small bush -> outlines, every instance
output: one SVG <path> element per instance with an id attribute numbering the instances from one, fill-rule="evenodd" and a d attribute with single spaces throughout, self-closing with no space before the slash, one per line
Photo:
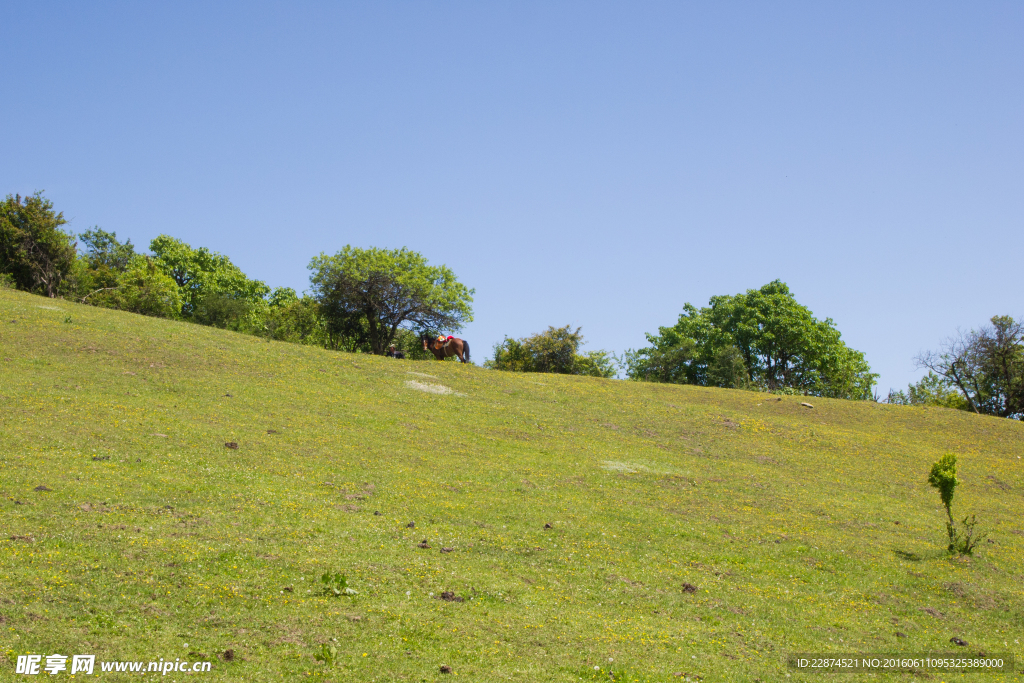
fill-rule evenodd
<path id="1" fill-rule="evenodd" d="M 519 372 L 534 372 L 584 375 L 610 378 L 618 374 L 615 358 L 605 351 L 592 351 L 582 354 L 578 351 L 584 342 L 579 327 L 574 332 L 568 324 L 561 328 L 549 327 L 546 331 L 521 339 L 506 338 L 494 348 L 493 359 L 485 362 L 485 367 L 501 370 Z"/>
<path id="2" fill-rule="evenodd" d="M 319 652 L 315 653 L 313 656 L 315 660 L 322 663 L 328 667 L 333 667 L 336 663 L 338 651 L 336 646 L 332 644 L 326 643 L 321 645 Z"/>
<path id="3" fill-rule="evenodd" d="M 979 542 L 985 538 L 986 534 L 978 534 L 976 530 L 977 521 L 974 515 L 965 516 L 961 522 L 961 528 L 958 529 L 951 511 L 955 490 L 960 483 L 957 477 L 957 458 L 955 454 L 947 453 L 933 465 L 928 478 L 928 483 L 939 491 L 940 497 L 947 513 L 946 527 L 949 542 L 947 550 L 951 553 L 971 555 Z"/>
<path id="4" fill-rule="evenodd" d="M 323 574 L 321 578 L 321 582 L 324 586 L 323 591 L 326 595 L 337 597 L 343 595 L 356 595 L 357 591 L 349 587 L 345 575 L 337 572 L 333 573 L 328 572 Z"/>

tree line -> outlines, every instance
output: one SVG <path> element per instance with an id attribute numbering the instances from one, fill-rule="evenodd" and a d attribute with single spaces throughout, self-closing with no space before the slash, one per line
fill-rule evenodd
<path id="1" fill-rule="evenodd" d="M 334 255 L 321 254 L 310 261 L 310 293 L 299 294 L 289 287 L 270 288 L 265 282 L 250 278 L 226 256 L 163 234 L 150 241 L 148 254 L 140 252 L 130 240 L 120 241 L 115 233 L 94 227 L 76 236 L 62 227 L 68 222 L 41 193 L 26 197 L 8 195 L 0 205 L 0 283 L 37 294 L 152 316 L 183 320 L 283 341 L 320 346 L 328 349 L 383 354 L 393 344 L 411 358 L 432 358 L 422 345 L 420 336 L 458 330 L 472 319 L 472 290 L 459 282 L 449 267 L 430 265 L 422 255 L 409 250 L 360 249 L 348 246 Z"/>
<path id="2" fill-rule="evenodd" d="M 226 256 L 163 234 L 150 242 L 148 254 L 96 226 L 76 236 L 62 228 L 67 221 L 40 192 L 28 197 L 8 195 L 0 207 L 0 283 L 27 291 L 147 315 L 179 319 L 283 341 L 320 346 L 328 349 L 383 354 L 393 344 L 411 359 L 433 358 L 422 347 L 421 336 L 458 331 L 472 319 L 473 290 L 462 284 L 448 267 L 429 264 L 421 254 L 410 250 L 361 249 L 348 246 L 333 255 L 321 254 L 310 260 L 310 290 L 300 295 L 288 287 L 270 288 L 265 282 L 249 278 Z M 584 339 L 579 328 L 553 326 L 537 334 L 496 344 L 485 366 L 504 371 L 572 374 L 611 378 L 623 374 L 630 380 L 742 389 L 774 393 L 879 401 L 873 390 L 877 379 L 862 353 L 847 346 L 831 318 L 819 319 L 796 299 L 786 284 L 778 280 L 740 294 L 715 296 L 702 309 L 686 303 L 675 324 L 646 335 L 648 347 L 626 351 L 621 358 L 602 350 L 583 352 Z M 1007 316 L 996 316 L 981 330 L 963 333 L 916 359 L 929 374 L 903 391 L 889 391 L 887 403 L 940 406 L 1017 419 L 1024 417 L 1024 325 Z"/>

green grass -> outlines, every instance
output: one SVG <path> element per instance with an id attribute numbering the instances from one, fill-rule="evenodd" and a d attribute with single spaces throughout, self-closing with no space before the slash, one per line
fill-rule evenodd
<path id="1" fill-rule="evenodd" d="M 789 652 L 1009 652 L 1024 660 L 1024 424 L 952 411 L 833 400 L 771 397 L 758 393 L 559 376 L 509 374 L 451 363 L 417 362 L 329 352 L 5 291 L 0 299 L 0 680 L 13 680 L 17 654 L 96 654 L 98 660 L 211 659 L 211 674 L 165 676 L 161 680 L 498 681 L 680 681 L 683 673 L 709 681 L 851 680 L 849 676 L 786 675 Z M 973 559 L 948 557 L 939 495 L 925 483 L 930 465 L 946 450 L 959 454 L 962 474 L 954 511 L 976 513 L 991 536 Z M 343 573 L 355 596 L 323 592 L 322 574 Z M 448 386 L 455 394 L 430 394 L 408 383 Z M 931 679 L 984 681 L 987 676 L 950 674 Z M 437 599 L 450 590 L 463 602 Z M 918 680 L 898 673 L 884 680 Z"/>

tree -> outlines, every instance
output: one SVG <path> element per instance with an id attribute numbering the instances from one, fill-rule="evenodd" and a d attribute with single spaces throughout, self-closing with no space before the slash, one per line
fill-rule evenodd
<path id="1" fill-rule="evenodd" d="M 494 369 L 521 372 L 537 372 L 582 375 L 610 378 L 616 375 L 615 360 L 605 351 L 592 351 L 581 354 L 578 349 L 583 345 L 583 338 L 578 327 L 575 331 L 568 325 L 560 328 L 550 327 L 543 332 L 518 340 L 506 337 L 503 342 L 495 346 L 492 360 L 487 361 L 486 366 Z"/>
<path id="2" fill-rule="evenodd" d="M 977 534 L 976 529 L 977 521 L 975 515 L 965 516 L 961 522 L 962 530 L 958 529 L 951 511 L 955 490 L 960 483 L 957 477 L 957 456 L 952 453 L 945 453 L 941 459 L 933 464 L 927 482 L 939 491 L 940 498 L 947 514 L 946 526 L 948 539 L 948 551 L 970 555 L 980 541 L 984 539 L 986 534 Z"/>
<path id="3" fill-rule="evenodd" d="M 577 354 L 572 374 L 605 378 L 612 379 L 618 374 L 618 366 L 617 359 L 611 354 L 604 350 L 594 350 Z"/>
<path id="4" fill-rule="evenodd" d="M 637 351 L 629 350 L 624 353 L 624 361 L 627 377 L 637 380 L 667 383 L 690 384 L 700 384 L 700 379 L 697 374 L 698 366 L 695 362 L 696 345 L 692 339 L 680 337 L 672 328 L 662 328 L 662 334 L 655 346 Z M 654 341 L 654 337 L 647 335 L 649 341 Z"/>
<path id="5" fill-rule="evenodd" d="M 535 372 L 567 374 L 573 374 L 575 367 L 578 350 L 584 340 L 580 333 L 581 327 L 572 332 L 570 325 L 561 328 L 549 327 L 545 332 L 533 335 L 522 340 L 523 347 L 531 359 L 531 370 Z"/>
<path id="6" fill-rule="evenodd" d="M 1024 420 L 1024 324 L 1008 316 L 994 316 L 988 325 L 977 331 L 962 333 L 946 341 L 938 352 L 927 352 L 917 357 L 918 366 L 926 368 L 959 391 L 968 409 L 977 413 Z"/>
<path id="7" fill-rule="evenodd" d="M 524 344 L 524 340 L 513 339 L 506 336 L 502 342 L 494 346 L 492 359 L 485 361 L 485 367 L 500 370 L 516 372 L 535 372 L 532 355 Z"/>
<path id="8" fill-rule="evenodd" d="M 99 292 L 90 302 L 99 305 L 149 316 L 174 318 L 179 317 L 182 303 L 179 289 L 174 281 L 159 269 L 153 259 L 145 255 L 135 254 L 117 275 L 114 287 Z"/>
<path id="9" fill-rule="evenodd" d="M 258 335 L 281 341 L 332 348 L 327 334 L 325 321 L 315 300 L 307 296 L 298 296 L 294 289 L 286 287 L 275 288 L 268 298 L 268 306 L 261 323 L 261 329 L 256 331 Z"/>
<path id="10" fill-rule="evenodd" d="M 0 205 L 0 274 L 7 274 L 19 289 L 45 294 L 52 298 L 57 296 L 62 282 L 71 270 L 76 257 L 76 246 L 72 235 L 60 228 L 67 223 L 62 213 L 56 213 L 50 201 L 43 196 L 42 192 L 36 192 L 33 196 L 8 195 Z"/>
<path id="11" fill-rule="evenodd" d="M 86 248 L 85 256 L 89 267 L 95 270 L 105 268 L 115 271 L 122 271 L 126 270 L 136 253 L 130 239 L 123 243 L 118 240 L 115 232 L 107 232 L 95 225 L 94 228 L 86 231 L 79 235 L 79 239 Z"/>
<path id="12" fill-rule="evenodd" d="M 224 326 L 259 309 L 271 289 L 262 281 L 249 279 L 228 257 L 203 247 L 194 248 L 180 240 L 166 235 L 160 235 L 151 242 L 150 246 L 156 266 L 174 280 L 179 288 L 182 303 L 181 312 L 183 317 L 205 324 L 217 324 Z"/>
<path id="13" fill-rule="evenodd" d="M 956 386 L 949 380 L 933 372 L 928 372 L 928 374 L 916 383 L 908 385 L 907 391 L 890 391 L 887 400 L 888 404 L 903 405 L 930 406 L 967 410 L 969 405 Z"/>
<path id="14" fill-rule="evenodd" d="M 749 387 L 769 391 L 792 391 L 809 395 L 844 398 L 869 399 L 877 375 L 871 372 L 863 354 L 846 346 L 831 319 L 817 320 L 808 309 L 797 302 L 785 283 L 776 280 L 757 290 L 749 290 L 744 294 L 711 297 L 708 307 L 698 309 L 688 302 L 674 327 L 661 327 L 657 335 L 646 335 L 651 347 L 627 352 L 625 359 L 627 374 L 631 379 L 729 387 Z"/>
<path id="15" fill-rule="evenodd" d="M 109 297 L 103 294 L 118 287 L 118 279 L 128 268 L 136 254 L 130 240 L 123 244 L 116 238 L 116 233 L 104 231 L 97 226 L 79 235 L 80 242 L 85 248 L 85 253 L 77 257 L 68 275 L 62 284 L 61 296 L 94 305 L 103 306 L 109 304 Z"/>
<path id="16" fill-rule="evenodd" d="M 474 290 L 466 288 L 446 266 L 431 266 L 421 254 L 410 250 L 359 249 L 349 245 L 332 257 L 322 253 L 310 261 L 312 297 L 317 301 L 331 334 L 348 339 L 354 344 L 365 344 L 373 354 L 383 355 L 402 327 L 413 328 L 425 333 L 460 330 L 464 323 L 472 321 L 471 301 Z"/>

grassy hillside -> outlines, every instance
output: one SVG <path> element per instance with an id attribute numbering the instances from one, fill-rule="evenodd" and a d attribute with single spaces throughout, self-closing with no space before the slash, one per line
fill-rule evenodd
<path id="1" fill-rule="evenodd" d="M 1024 658 L 1024 424 L 959 412 L 830 400 L 771 397 L 757 393 L 558 376 L 508 374 L 451 363 L 399 361 L 268 342 L 217 330 L 0 291 L 0 677 L 14 679 L 14 660 L 21 653 L 97 654 L 97 660 L 210 659 L 212 673 L 163 680 L 502 681 L 850 680 L 848 676 L 786 675 L 785 654 L 792 652 L 1011 652 Z M 962 457 L 958 510 L 975 512 L 991 534 L 974 559 L 949 559 L 938 495 L 925 482 L 929 466 L 946 450 Z M 318 578 L 326 572 L 344 572 L 356 596 L 324 595 Z M 326 646 L 337 648 L 334 665 L 313 660 Z M 985 680 L 976 675 L 932 677 L 936 680 Z"/>

